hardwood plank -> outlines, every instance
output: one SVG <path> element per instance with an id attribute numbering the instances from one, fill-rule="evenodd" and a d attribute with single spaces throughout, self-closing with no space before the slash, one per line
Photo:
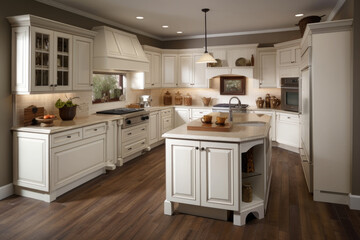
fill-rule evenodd
<path id="1" fill-rule="evenodd" d="M 317 202 L 312 201 L 312 195 L 308 193 L 307 188 L 303 174 L 299 155 L 279 148 L 273 148 L 273 175 L 267 213 L 264 219 L 260 220 L 248 218 L 248 223 L 242 227 L 234 226 L 231 221 L 223 221 L 177 213 L 172 216 L 164 215 L 165 183 L 165 146 L 161 146 L 127 163 L 122 167 L 98 177 L 65 194 L 50 204 L 27 198 L 12 196 L 0 202 L 0 239 L 132 239 L 263 239 L 360 239 L 360 211 L 351 210 L 346 206 Z"/>

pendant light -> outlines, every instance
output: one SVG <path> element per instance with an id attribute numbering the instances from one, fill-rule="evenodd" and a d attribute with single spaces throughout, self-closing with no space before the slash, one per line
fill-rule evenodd
<path id="1" fill-rule="evenodd" d="M 201 11 L 205 13 L 205 50 L 204 55 L 203 55 L 198 59 L 196 63 L 217 63 L 217 61 L 208 53 L 207 48 L 207 30 L 206 13 L 210 10 L 206 8 L 205 8 Z"/>

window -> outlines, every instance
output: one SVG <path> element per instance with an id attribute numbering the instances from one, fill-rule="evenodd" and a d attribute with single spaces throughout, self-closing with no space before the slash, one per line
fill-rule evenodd
<path id="1" fill-rule="evenodd" d="M 95 105 L 95 103 L 100 103 L 117 101 L 121 101 L 125 100 L 125 96 L 124 89 L 125 91 L 124 82 L 124 77 L 122 74 L 118 73 L 94 73 L 93 76 L 93 84 L 92 101 Z"/>

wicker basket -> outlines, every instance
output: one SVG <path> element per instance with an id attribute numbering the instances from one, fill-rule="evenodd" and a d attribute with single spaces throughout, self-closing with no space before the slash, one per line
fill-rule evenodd
<path id="1" fill-rule="evenodd" d="M 299 28 L 300 28 L 301 36 L 303 36 L 306 28 L 307 24 L 312 23 L 316 23 L 321 21 L 322 20 L 320 19 L 326 15 L 321 15 L 323 16 L 309 16 L 301 19 L 298 24 Z"/>

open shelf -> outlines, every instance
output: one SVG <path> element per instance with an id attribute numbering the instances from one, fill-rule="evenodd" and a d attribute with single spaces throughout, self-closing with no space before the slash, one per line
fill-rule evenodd
<path id="1" fill-rule="evenodd" d="M 258 207 L 260 205 L 264 204 L 264 199 L 261 198 L 254 194 L 252 196 L 253 199 L 252 202 L 245 202 L 241 201 L 241 207 L 240 212 L 243 212 L 248 210 L 252 208 Z"/>
<path id="2" fill-rule="evenodd" d="M 242 179 L 244 179 L 257 176 L 262 175 L 262 173 L 258 172 L 254 172 L 250 173 L 242 172 Z"/>

